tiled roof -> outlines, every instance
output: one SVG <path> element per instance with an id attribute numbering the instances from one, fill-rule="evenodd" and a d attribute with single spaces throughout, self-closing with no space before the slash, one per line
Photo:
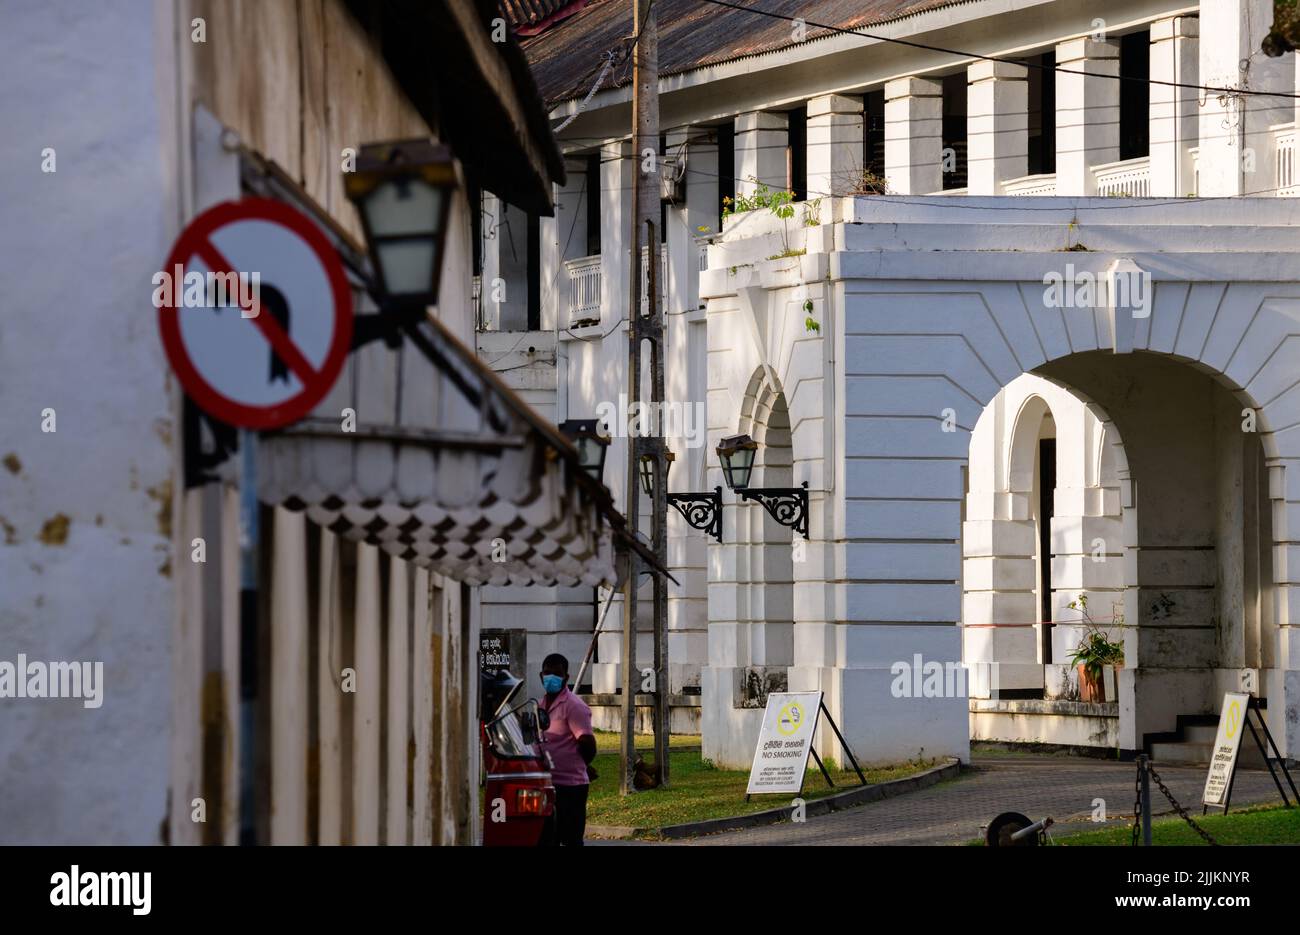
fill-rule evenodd
<path id="1" fill-rule="evenodd" d="M 667 76 L 796 45 L 790 21 L 710 4 L 702 0 L 655 0 L 659 37 L 660 75 Z M 624 48 L 623 39 L 633 33 L 630 0 L 589 0 L 579 11 L 522 43 L 541 93 L 548 104 L 584 95 L 589 89 L 605 52 Z M 757 9 L 844 29 L 858 29 L 972 0 L 737 0 Z M 829 30 L 808 26 L 805 42 L 831 35 Z M 604 86 L 627 83 L 628 69 L 620 69 Z M 559 0 L 505 0 L 510 3 L 553 3 Z"/>
<path id="2" fill-rule="evenodd" d="M 586 5 L 587 0 L 498 0 L 500 11 L 518 35 L 525 36 L 535 34 L 564 18 L 575 14 Z"/>

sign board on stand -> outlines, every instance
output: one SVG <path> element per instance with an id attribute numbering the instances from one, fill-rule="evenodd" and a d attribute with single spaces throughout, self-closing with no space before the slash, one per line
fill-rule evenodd
<path id="1" fill-rule="evenodd" d="M 1226 692 L 1224 699 L 1211 757 L 1211 762 L 1203 794 L 1203 805 L 1224 807 L 1229 793 L 1231 781 L 1240 749 L 1241 738 L 1245 727 L 1250 698 L 1249 694 L 1242 692 Z"/>
<path id="2" fill-rule="evenodd" d="M 1278 749 L 1263 714 L 1265 702 L 1257 698 L 1249 691 L 1225 693 L 1208 775 L 1203 795 L 1203 812 L 1210 807 L 1220 807 L 1226 815 L 1230 805 L 1236 766 L 1243 733 L 1249 731 L 1285 805 L 1292 807 L 1282 782 L 1283 777 L 1299 804 L 1300 795 L 1286 761 Z M 1249 719 L 1252 711 L 1256 717 L 1258 727 Z"/>
<path id="3" fill-rule="evenodd" d="M 770 793 L 798 793 L 802 791 L 809 756 L 811 751 L 823 695 L 820 691 L 769 693 L 747 788 L 747 794 Z"/>

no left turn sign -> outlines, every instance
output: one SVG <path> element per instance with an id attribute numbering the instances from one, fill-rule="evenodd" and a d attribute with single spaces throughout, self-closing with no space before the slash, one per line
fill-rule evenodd
<path id="1" fill-rule="evenodd" d="M 180 235 L 161 273 L 155 277 L 154 303 L 158 308 L 160 335 L 170 364 L 188 394 L 205 412 L 234 426 L 251 429 L 271 429 L 295 422 L 310 412 L 331 389 L 348 355 L 353 327 L 351 294 L 341 262 L 331 244 L 311 220 L 286 204 L 266 199 L 251 198 L 219 204 L 199 215 Z"/>

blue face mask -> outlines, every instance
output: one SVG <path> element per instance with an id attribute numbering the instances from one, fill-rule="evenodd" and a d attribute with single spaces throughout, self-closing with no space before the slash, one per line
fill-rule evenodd
<path id="1" fill-rule="evenodd" d="M 562 676 L 551 674 L 544 674 L 542 679 L 546 693 L 551 694 L 557 694 L 564 686 L 564 680 Z"/>

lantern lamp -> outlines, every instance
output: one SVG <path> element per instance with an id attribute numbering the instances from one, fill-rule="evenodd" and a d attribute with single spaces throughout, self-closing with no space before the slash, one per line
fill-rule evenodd
<path id="1" fill-rule="evenodd" d="M 437 303 L 442 264 L 444 259 L 450 205 L 458 183 L 455 161 L 449 147 L 422 139 L 363 145 L 357 155 L 355 171 L 344 172 L 344 191 L 360 213 L 378 289 L 384 298 L 405 306 L 425 306 Z"/>
<path id="2" fill-rule="evenodd" d="M 572 420 L 561 423 L 557 428 L 572 441 L 577 450 L 582 468 L 597 482 L 603 482 L 603 469 L 610 438 L 599 433 L 599 420 L 594 419 Z"/>

